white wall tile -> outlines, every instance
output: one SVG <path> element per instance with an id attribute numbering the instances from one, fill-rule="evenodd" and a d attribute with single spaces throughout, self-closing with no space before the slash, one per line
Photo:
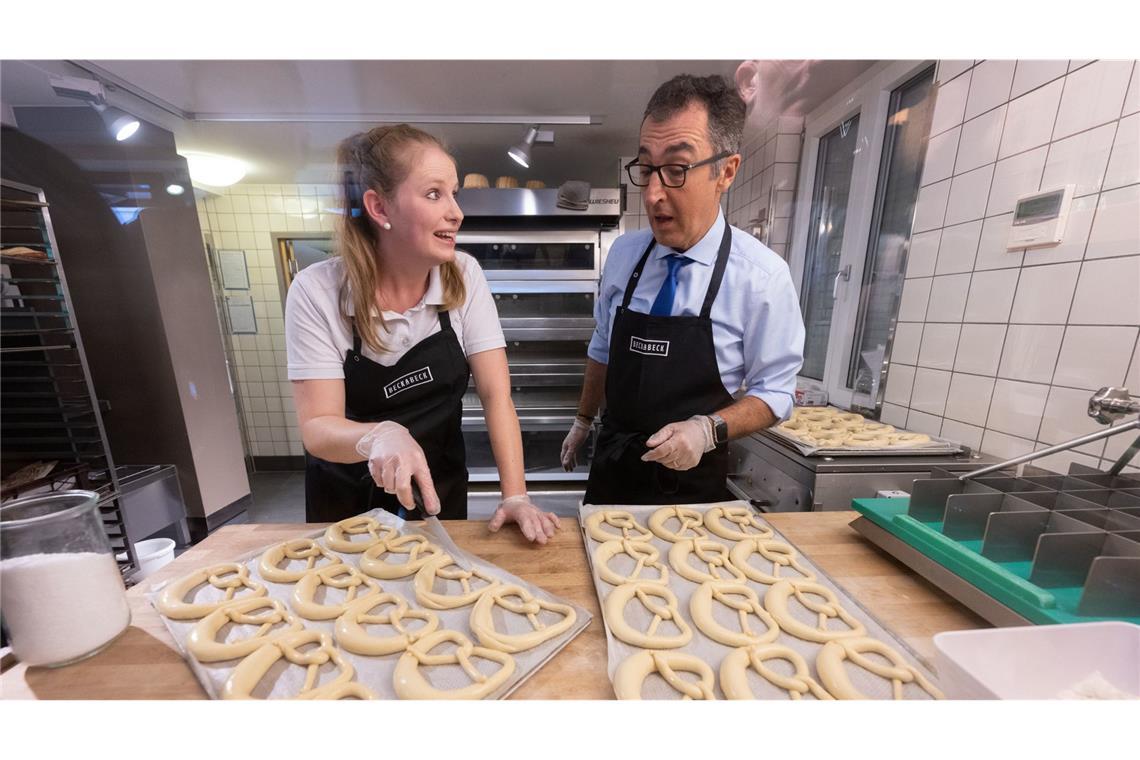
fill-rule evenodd
<path id="1" fill-rule="evenodd" d="M 1006 113 L 1006 107 L 1002 105 L 966 122 L 961 128 L 961 136 L 954 165 L 954 173 L 959 174 L 996 161 L 998 148 Z M 954 134 L 952 130 L 944 134 Z"/>
<path id="2" fill-rule="evenodd" d="M 1101 429 L 1103 426 L 1087 414 L 1089 393 L 1085 390 L 1070 389 L 1054 386 L 1050 391 L 1045 409 L 1038 440 L 1050 444 L 1060 443 Z M 1104 449 L 1105 443 L 1102 439 L 1079 447 L 1075 449 L 1094 456 L 1100 456 Z"/>
<path id="3" fill-rule="evenodd" d="M 974 68 L 971 86 L 963 118 L 969 120 L 1009 100 L 1016 61 L 992 59 L 983 62 Z"/>
<path id="4" fill-rule="evenodd" d="M 1068 450 L 1041 457 L 1033 461 L 1033 465 L 1058 474 L 1067 474 L 1071 464 L 1076 463 L 1092 467 L 1099 467 L 1099 460 L 1095 458 L 1072 450 Z M 1046 447 L 1042 445 L 1035 448 L 1039 450 Z"/>
<path id="5" fill-rule="evenodd" d="M 964 313 L 964 322 L 974 322 L 1004 323 L 1008 321 L 1018 280 L 1019 269 L 1005 269 L 974 273 L 970 287 L 970 291 Z"/>
<path id="6" fill-rule="evenodd" d="M 942 226 L 945 213 L 951 185 L 950 179 L 920 188 L 917 198 L 914 215 L 913 232 L 920 232 L 940 227 Z"/>
<path id="7" fill-rule="evenodd" d="M 1029 249 L 1025 250 L 1024 261 L 1025 266 L 1081 260 L 1084 256 L 1093 222 L 1098 196 L 1089 195 L 1072 200 L 1062 240 L 1057 246 Z"/>
<path id="8" fill-rule="evenodd" d="M 1133 396 L 1140 396 L 1140 343 L 1135 347 L 1129 367 L 1128 373 L 1125 380 L 1125 385 L 1130 391 Z"/>
<path id="9" fill-rule="evenodd" d="M 922 333 L 920 356 L 918 362 L 918 366 L 922 367 L 947 370 L 952 370 L 961 324 L 927 323 Z"/>
<path id="10" fill-rule="evenodd" d="M 795 189 L 798 169 L 798 164 L 785 163 L 775 164 L 773 179 L 772 181 L 777 190 L 790 191 Z"/>
<path id="11" fill-rule="evenodd" d="M 1102 193 L 1099 198 L 1096 213 L 1088 243 L 1086 258 L 1095 258 L 1128 255 L 1140 253 L 1140 184 L 1138 184 Z"/>
<path id="12" fill-rule="evenodd" d="M 953 373 L 945 409 L 945 416 L 949 419 L 984 427 L 995 382 L 994 378 L 965 374 Z"/>
<path id="13" fill-rule="evenodd" d="M 1121 258 L 1085 261 L 1081 270 L 1069 322 L 1073 324 L 1140 325 L 1140 256 L 1129 256 Z"/>
<path id="14" fill-rule="evenodd" d="M 1103 454 L 1107 461 L 1106 464 L 1110 465 L 1120 458 L 1131 445 L 1138 437 L 1137 431 L 1133 430 L 1129 432 L 1120 433 L 1106 439 Z M 1140 462 L 1140 457 L 1134 457 L 1132 461 L 1134 465 Z"/>
<path id="15" fill-rule="evenodd" d="M 906 265 L 906 278 L 933 276 L 935 271 L 942 230 L 936 229 L 931 231 L 916 234 L 911 237 Z"/>
<path id="16" fill-rule="evenodd" d="M 1018 60 L 1010 97 L 1015 98 L 1046 83 L 1065 75 L 1067 68 L 1067 60 Z"/>
<path id="17" fill-rule="evenodd" d="M 958 372 L 964 372 L 992 376 L 996 375 L 998 368 L 1007 326 L 1003 324 L 964 324 L 961 331 L 954 369 Z"/>
<path id="18" fill-rule="evenodd" d="M 1009 104 L 1006 115 L 1004 132 L 999 150 L 999 158 L 1004 158 L 1049 143 L 1063 88 L 1063 80 L 1058 80 L 1052 83 L 1012 100 Z"/>
<path id="19" fill-rule="evenodd" d="M 1049 189 L 1068 184 L 1076 184 L 1075 195 L 1081 196 L 1100 191 L 1116 131 L 1116 123 L 1112 122 L 1052 143 L 1050 147 L 1041 183 L 1042 189 Z"/>
<path id="20" fill-rule="evenodd" d="M 958 422 L 948 418 L 944 420 L 940 436 L 976 450 L 980 447 L 984 428 Z"/>
<path id="21" fill-rule="evenodd" d="M 936 135 L 961 123 L 970 86 L 971 72 L 967 73 L 937 87 L 935 105 L 932 117 L 930 135 Z"/>
<path id="22" fill-rule="evenodd" d="M 1054 372 L 1064 332 L 1063 325 L 1024 325 L 1012 324 L 1008 329 L 998 375 L 1003 378 L 1044 383 L 1050 382 Z"/>
<path id="23" fill-rule="evenodd" d="M 1050 386 L 1000 379 L 996 381 L 988 416 L 987 428 L 1011 435 L 1032 439 L 1036 438 Z"/>
<path id="24" fill-rule="evenodd" d="M 889 369 L 886 386 L 884 393 L 884 401 L 903 406 L 909 406 L 915 373 L 915 367 L 901 364 L 892 364 Z"/>
<path id="25" fill-rule="evenodd" d="M 944 228 L 941 235 L 936 268 L 936 274 L 948 274 L 972 271 L 983 223 L 980 219 L 975 221 Z"/>
<path id="26" fill-rule="evenodd" d="M 961 322 L 968 294 L 971 274 L 958 274 L 934 277 L 931 288 L 929 303 L 926 316 L 926 320 L 930 322 Z"/>
<path id="27" fill-rule="evenodd" d="M 1052 139 L 1058 139 L 1119 118 L 1132 69 L 1132 61 L 1116 61 L 1102 60 L 1068 75 Z"/>
<path id="28" fill-rule="evenodd" d="M 944 84 L 963 73 L 973 65 L 973 60 L 944 60 L 938 62 L 936 69 L 935 82 Z"/>
<path id="29" fill-rule="evenodd" d="M 1010 321 L 1023 324 L 1066 324 L 1069 308 L 1076 286 L 1080 265 L 1076 263 L 1022 268 Z"/>
<path id="30" fill-rule="evenodd" d="M 987 195 L 990 191 L 991 181 L 994 175 L 994 166 L 993 164 L 953 177 L 946 210 L 945 225 L 952 225 L 984 217 L 987 212 Z"/>
<path id="31" fill-rule="evenodd" d="M 961 128 L 955 127 L 931 138 L 928 143 L 924 160 L 923 173 L 921 184 L 925 186 L 951 177 L 954 170 Z"/>
<path id="32" fill-rule="evenodd" d="M 1140 114 L 1134 114 L 1120 120 L 1115 136 L 1115 139 L 1102 188 L 1106 190 L 1140 182 Z"/>
<path id="33" fill-rule="evenodd" d="M 918 368 L 915 373 L 912 395 L 910 403 L 911 408 L 930 414 L 941 416 L 944 412 L 951 376 L 951 372 L 922 368 Z"/>
<path id="34" fill-rule="evenodd" d="M 1106 386 L 1123 386 L 1131 353 L 1130 349 L 1136 342 L 1138 330 L 1134 327 L 1112 326 L 1082 326 L 1070 325 L 1066 330 L 1052 382 L 1057 385 L 1093 390 Z"/>
<path id="35" fill-rule="evenodd" d="M 801 146 L 799 135 L 793 134 L 782 134 L 777 136 L 775 144 L 775 162 L 798 162 L 799 160 Z"/>
<path id="36" fill-rule="evenodd" d="M 976 271 L 1015 267 L 1021 267 L 1023 259 L 1023 249 L 1008 250 L 1007 246 L 1012 222 L 1012 213 L 989 217 L 984 220 L 974 267 Z"/>
<path id="37" fill-rule="evenodd" d="M 1140 68 L 1134 60 L 1133 65 L 1133 70 L 1125 100 L 1124 106 L 1121 114 L 1126 116 L 1140 111 Z"/>
<path id="38" fill-rule="evenodd" d="M 1008 459 L 1032 452 L 1034 448 L 1034 442 L 1026 439 L 1008 435 L 992 430 L 986 430 L 979 451 L 1000 459 Z"/>
<path id="39" fill-rule="evenodd" d="M 943 417 L 925 413 L 912 409 L 907 420 L 907 430 L 924 434 L 935 436 L 939 435 L 943 422 Z"/>
<path id="40" fill-rule="evenodd" d="M 897 322 L 890 357 L 890 362 L 912 365 L 917 364 L 923 329 L 923 323 Z"/>
<path id="41" fill-rule="evenodd" d="M 898 321 L 921 322 L 925 320 L 926 311 L 932 283 L 932 278 L 914 278 L 905 281 L 898 314 Z"/>
<path id="42" fill-rule="evenodd" d="M 908 412 L 908 408 L 894 404 L 884 403 L 880 415 L 880 421 L 898 428 L 905 428 Z"/>
<path id="43" fill-rule="evenodd" d="M 999 161 L 994 172 L 986 213 L 987 217 L 1012 212 L 1019 196 L 1038 190 L 1047 154 L 1047 147 L 1040 147 Z"/>

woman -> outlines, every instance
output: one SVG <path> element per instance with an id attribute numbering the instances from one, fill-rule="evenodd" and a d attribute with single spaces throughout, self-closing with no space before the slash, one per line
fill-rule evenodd
<path id="1" fill-rule="evenodd" d="M 337 149 L 345 212 L 338 227 L 338 256 L 302 270 L 289 288 L 286 310 L 288 369 L 306 453 L 306 515 L 309 522 L 333 522 L 377 506 L 416 517 L 413 483 L 417 484 L 426 513 L 450 520 L 467 518 L 467 475 L 461 425 L 463 395 L 472 373 L 486 418 L 504 497 L 489 525 L 494 532 L 507 522 L 517 522 L 526 538 L 544 544 L 560 526 L 556 515 L 539 511 L 526 494 L 520 426 L 511 398 L 504 339 L 487 282 L 475 259 L 455 249 L 455 236 L 464 217 L 455 199 L 459 187 L 455 162 L 435 137 L 407 125 L 381 127 L 347 138 Z"/>

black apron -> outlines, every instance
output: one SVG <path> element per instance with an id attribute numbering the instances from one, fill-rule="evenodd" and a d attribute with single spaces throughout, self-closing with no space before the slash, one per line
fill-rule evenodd
<path id="1" fill-rule="evenodd" d="M 591 504 L 669 504 L 714 502 L 732 498 L 725 485 L 728 472 L 727 446 L 723 444 L 706 453 L 695 467 L 686 471 L 672 470 L 657 462 L 642 462 L 647 439 L 668 423 L 685 420 L 696 414 L 711 414 L 730 405 L 734 400 L 723 385 L 715 353 L 710 312 L 722 282 L 730 251 L 731 229 L 727 222 L 700 316 L 654 316 L 631 311 L 628 304 L 656 240 L 651 240 L 626 285 L 623 301 L 613 320 L 605 389 L 606 403 L 583 502 Z"/>
<path id="2" fill-rule="evenodd" d="M 415 345 L 389 368 L 362 356 L 361 339 L 353 324 L 353 348 L 347 352 L 344 360 L 345 418 L 359 422 L 394 421 L 406 427 L 424 452 L 441 505 L 440 519 L 467 519 L 467 476 L 464 441 L 461 433 L 462 399 L 468 385 L 469 367 L 446 311 L 439 311 L 440 330 Z M 396 514 L 402 508 L 396 496 L 375 485 L 365 462 L 346 464 L 328 462 L 306 452 L 306 521 L 332 523 L 379 506 Z M 418 509 L 406 511 L 405 518 L 418 520 L 426 516 Z"/>

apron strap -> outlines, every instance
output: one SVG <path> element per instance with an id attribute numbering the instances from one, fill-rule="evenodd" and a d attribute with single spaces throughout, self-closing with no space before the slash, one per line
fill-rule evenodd
<path id="1" fill-rule="evenodd" d="M 448 331 L 452 329 L 448 310 L 440 309 L 438 311 L 438 315 L 441 331 Z"/>
<path id="2" fill-rule="evenodd" d="M 656 244 L 655 239 L 651 237 L 650 241 L 642 255 L 638 263 L 627 282 L 622 304 L 622 310 L 628 310 L 634 290 L 646 263 L 650 252 Z"/>
<path id="3" fill-rule="evenodd" d="M 356 328 L 355 317 L 350 317 L 350 323 L 352 331 L 353 341 L 353 351 L 357 354 L 361 354 L 362 344 L 362 340 Z"/>
<path id="4" fill-rule="evenodd" d="M 719 291 L 727 265 L 731 244 L 731 228 L 726 218 L 724 232 L 721 241 L 715 266 L 700 314 L 701 319 L 708 319 L 711 313 L 712 305 Z"/>

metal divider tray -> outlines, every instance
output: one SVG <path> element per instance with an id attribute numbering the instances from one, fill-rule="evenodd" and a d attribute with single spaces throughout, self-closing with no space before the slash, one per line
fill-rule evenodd
<path id="1" fill-rule="evenodd" d="M 1068 623 L 1110 619 L 1140 624 L 1140 477 L 1073 471 L 1069 475 L 981 477 L 964 481 L 946 474 L 915 482 L 909 499 L 855 499 L 852 505 L 871 525 L 857 519 L 853 527 L 990 620 L 1000 625 L 1027 621 L 1033 623 Z M 948 575 L 930 566 L 930 560 L 953 573 Z M 989 605 L 976 591 L 999 604 Z M 976 590 L 962 588 L 963 582 Z"/>

